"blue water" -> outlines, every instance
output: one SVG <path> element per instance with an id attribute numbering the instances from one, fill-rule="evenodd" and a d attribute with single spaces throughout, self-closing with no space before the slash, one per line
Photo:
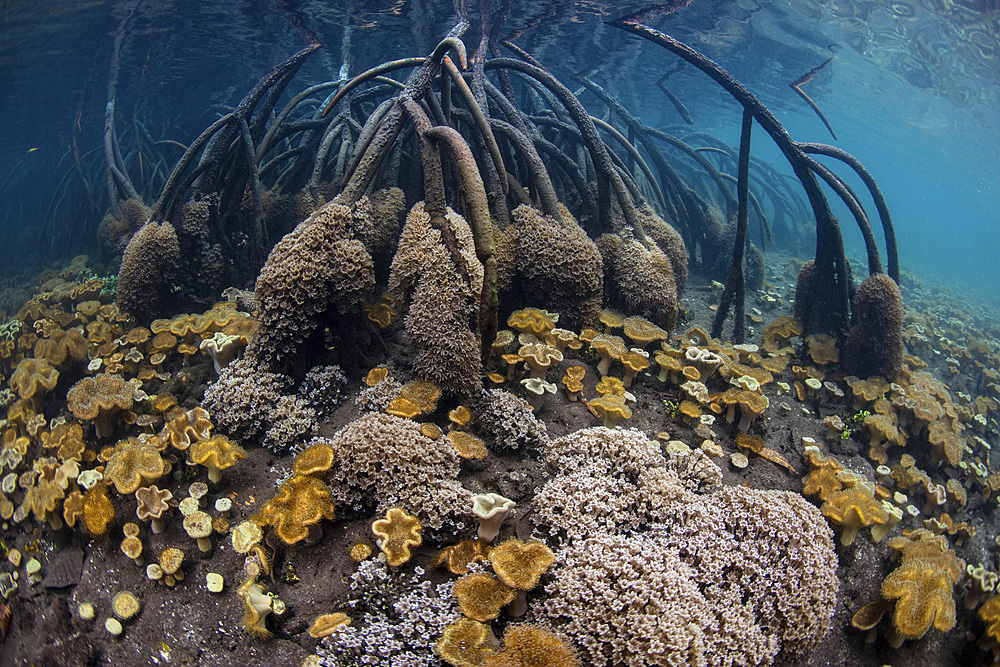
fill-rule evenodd
<path id="1" fill-rule="evenodd" d="M 997 223 L 1000 214 L 1000 14 L 992 2 L 929 0 L 921 2 L 788 2 L 696 0 L 650 23 L 690 43 L 731 71 L 771 108 L 795 139 L 834 143 L 860 158 L 882 186 L 896 224 L 902 268 L 921 278 L 939 280 L 1000 303 L 996 257 L 1000 239 Z M 300 71 L 281 101 L 309 84 L 337 76 L 348 24 L 351 75 L 387 59 L 428 53 L 456 19 L 450 1 L 325 2 L 59 2 L 3 1 L 0 8 L 0 229 L 0 279 L 23 278 L 82 252 L 98 257 L 94 233 L 107 207 L 106 197 L 89 206 L 71 172 L 74 141 L 79 155 L 100 147 L 113 37 L 123 15 L 134 6 L 134 21 L 124 43 L 117 107 L 117 131 L 126 145 L 134 116 L 144 122 L 156 138 L 186 143 L 218 116 L 212 105 L 234 105 L 268 69 L 302 47 L 306 28 L 325 44 Z M 660 48 L 602 24 L 605 20 L 644 6 L 643 2 L 513 2 L 506 23 L 518 43 L 567 82 L 572 72 L 587 71 L 649 125 L 679 125 L 679 117 L 654 84 L 664 71 L 676 67 L 677 59 Z M 696 128 L 737 144 L 740 112 L 722 90 L 687 65 L 668 79 L 671 90 L 689 106 Z M 839 138 L 835 143 L 817 117 L 786 84 L 832 56 L 832 62 L 803 87 L 826 114 Z M 787 171 L 772 143 L 758 130 L 753 146 L 754 154 Z M 838 211 L 849 251 L 860 253 L 861 239 L 845 208 Z M 99 171 L 101 150 L 83 159 L 85 168 Z M 158 193 L 152 183 L 144 193 L 148 204 Z M 181 151 L 163 148 L 165 159 L 176 159 Z M 96 176 L 91 186 L 99 192 L 103 182 Z M 104 258 L 113 273 L 115 258 Z M 466 37 L 474 49 L 475 30 Z"/>

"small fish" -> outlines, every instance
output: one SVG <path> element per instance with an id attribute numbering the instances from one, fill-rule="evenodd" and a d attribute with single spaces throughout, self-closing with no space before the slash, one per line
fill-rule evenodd
<path id="1" fill-rule="evenodd" d="M 40 150 L 36 147 L 31 147 L 33 148 L 28 149 L 27 153 L 31 153 L 35 151 Z"/>

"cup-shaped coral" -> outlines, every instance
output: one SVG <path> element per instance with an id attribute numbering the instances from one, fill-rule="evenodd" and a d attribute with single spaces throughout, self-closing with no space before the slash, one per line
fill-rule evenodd
<path id="1" fill-rule="evenodd" d="M 115 485 L 118 492 L 123 495 L 130 495 L 134 493 L 141 487 L 162 477 L 167 471 L 167 467 L 158 450 L 153 445 L 141 443 L 137 440 L 130 440 L 109 459 L 105 468 L 104 478 Z"/>
<path id="2" fill-rule="evenodd" d="M 67 392 L 67 407 L 80 420 L 93 420 L 98 438 L 109 438 L 113 432 L 113 416 L 123 410 L 131 410 L 134 398 L 134 388 L 119 375 L 102 373 L 95 376 L 82 379 Z"/>
<path id="3" fill-rule="evenodd" d="M 472 512 L 479 523 L 478 537 L 491 542 L 496 536 L 503 521 L 515 505 L 514 501 L 495 493 L 474 495 L 472 499 L 473 504 Z"/>

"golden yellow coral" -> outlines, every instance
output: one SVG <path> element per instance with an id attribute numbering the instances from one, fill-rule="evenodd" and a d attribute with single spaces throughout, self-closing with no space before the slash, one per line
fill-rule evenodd
<path id="1" fill-rule="evenodd" d="M 27 358 L 20 361 L 10 378 L 9 383 L 10 387 L 16 390 L 20 398 L 31 401 L 37 409 L 41 404 L 41 400 L 45 393 L 55 388 L 59 377 L 59 371 L 44 359 Z"/>
<path id="2" fill-rule="evenodd" d="M 964 571 L 964 563 L 951 552 L 946 539 L 932 535 L 927 531 L 923 529 L 911 532 L 908 537 L 895 538 L 889 542 L 889 546 L 901 552 L 902 562 L 882 583 L 882 594 L 885 599 L 897 599 L 894 615 L 894 625 L 897 635 L 891 642 L 896 648 L 906 639 L 915 639 L 923 636 L 932 626 L 942 632 L 950 631 L 956 623 L 953 589 Z"/>
<path id="3" fill-rule="evenodd" d="M 631 409 L 626 405 L 624 397 L 612 394 L 606 394 L 594 400 L 590 401 L 589 405 L 603 418 L 603 426 L 607 428 L 614 428 L 620 420 L 631 418 L 632 414 Z"/>
<path id="4" fill-rule="evenodd" d="M 43 446 L 48 449 L 56 449 L 56 455 L 62 460 L 80 460 L 85 449 L 82 427 L 79 423 L 74 422 L 69 424 L 62 424 L 51 430 L 42 437 Z"/>
<path id="5" fill-rule="evenodd" d="M 801 335 L 803 330 L 800 322 L 792 317 L 784 316 L 780 316 L 765 327 L 762 337 L 762 348 L 766 351 L 772 353 L 776 353 L 785 346 L 790 338 Z"/>
<path id="6" fill-rule="evenodd" d="M 472 413 L 470 409 L 464 405 L 460 405 L 448 412 L 449 421 L 457 427 L 466 427 L 471 421 L 472 417 Z"/>
<path id="7" fill-rule="evenodd" d="M 318 443 L 308 447 L 296 456 L 293 462 L 293 473 L 299 475 L 308 475 L 329 470 L 333 464 L 335 456 L 333 449 L 329 444 L 322 443 Z"/>
<path id="8" fill-rule="evenodd" d="M 147 443 L 142 443 L 133 438 L 123 442 L 107 462 L 104 473 L 104 478 L 114 484 L 118 492 L 123 495 L 131 495 L 138 489 L 162 477 L 167 471 L 167 467 L 158 450 L 153 446 Z"/>
<path id="9" fill-rule="evenodd" d="M 83 521 L 87 529 L 92 535 L 99 536 L 105 533 L 115 514 L 114 506 L 107 496 L 107 486 L 103 484 L 97 484 L 84 494 L 83 505 Z"/>
<path id="10" fill-rule="evenodd" d="M 555 557 L 551 549 L 541 542 L 525 542 L 512 538 L 491 549 L 489 555 L 493 570 L 504 584 L 522 590 L 530 590 L 536 586 L 541 576 L 555 561 Z"/>
<path id="11" fill-rule="evenodd" d="M 442 638 L 434 645 L 434 652 L 443 660 L 454 667 L 480 667 L 485 659 L 492 653 L 492 649 L 487 645 L 487 640 L 490 635 L 490 630 L 487 625 L 467 618 L 463 618 L 445 627 Z"/>
<path id="12" fill-rule="evenodd" d="M 317 639 L 329 636 L 342 627 L 347 626 L 351 624 L 351 620 L 346 614 L 339 612 L 321 615 L 316 618 L 311 625 L 308 630 L 310 636 Z"/>
<path id="13" fill-rule="evenodd" d="M 465 539 L 457 544 L 443 549 L 435 560 L 435 566 L 444 566 L 454 574 L 463 575 L 469 573 L 469 564 L 481 562 L 487 559 L 487 551 L 488 543 L 484 540 Z"/>
<path id="14" fill-rule="evenodd" d="M 623 323 L 624 333 L 638 348 L 645 348 L 651 343 L 667 339 L 668 335 L 666 331 L 644 318 L 637 316 L 625 318 Z"/>
<path id="15" fill-rule="evenodd" d="M 216 437 L 198 442 L 190 447 L 189 455 L 192 462 L 203 465 L 208 469 L 208 479 L 214 483 L 221 481 L 221 471 L 233 466 L 237 461 L 246 458 L 246 452 L 240 447 L 223 436 Z"/>
<path id="16" fill-rule="evenodd" d="M 833 466 L 824 466 L 816 468 L 804 478 L 802 494 L 808 496 L 818 496 L 820 500 L 826 501 L 835 493 L 839 491 L 844 487 L 837 474 L 844 468 L 829 458 Z"/>
<path id="17" fill-rule="evenodd" d="M 335 516 L 335 506 L 329 490 L 322 481 L 308 475 L 294 475 L 279 486 L 278 493 L 261 508 L 251 519 L 262 526 L 267 525 L 273 527 L 276 535 L 287 544 L 294 544 L 308 537 L 313 526 L 317 526 L 322 519 L 333 520 Z"/>
<path id="18" fill-rule="evenodd" d="M 563 360 L 563 354 L 555 348 L 543 343 L 533 343 L 519 348 L 518 355 L 523 358 L 530 370 L 529 377 L 544 378 L 547 370 L 550 366 Z"/>
<path id="19" fill-rule="evenodd" d="M 613 329 L 624 327 L 625 318 L 622 314 L 611 309 L 602 309 L 598 315 L 600 322 L 605 325 L 605 333 L 609 333 Z"/>
<path id="20" fill-rule="evenodd" d="M 376 537 L 378 545 L 386 557 L 386 562 L 392 566 L 398 566 L 408 561 L 411 557 L 411 547 L 419 546 L 422 542 L 422 527 L 416 517 L 408 514 L 400 508 L 390 508 L 386 513 L 386 518 L 377 520 L 372 525 L 372 530 Z"/>
<path id="21" fill-rule="evenodd" d="M 874 496 L 874 489 L 865 484 L 858 485 L 832 493 L 820 508 L 822 514 L 841 528 L 840 541 L 842 545 L 847 546 L 852 544 L 860 528 L 877 524 L 884 524 L 889 518 L 887 513 L 878 500 Z"/>
<path id="22" fill-rule="evenodd" d="M 977 614 L 986 626 L 986 631 L 979 643 L 980 647 L 986 650 L 991 650 L 995 657 L 1000 651 L 1000 609 L 1000 596 L 994 595 L 987 599 L 979 608 Z"/>
<path id="23" fill-rule="evenodd" d="M 383 329 L 389 326 L 393 317 L 398 313 L 389 303 L 383 302 L 373 305 L 362 305 L 362 311 L 368 320 L 378 327 Z"/>
<path id="24" fill-rule="evenodd" d="M 194 443 L 210 438 L 213 425 L 206 410 L 200 407 L 196 407 L 172 419 L 165 425 L 160 435 L 164 438 L 175 448 L 179 450 L 186 450 Z"/>
<path id="25" fill-rule="evenodd" d="M 367 387 L 372 387 L 378 384 L 387 378 L 389 373 L 388 368 L 383 366 L 372 368 L 367 374 L 364 381 Z"/>
<path id="26" fill-rule="evenodd" d="M 113 433 L 113 418 L 119 411 L 132 409 L 134 397 L 134 388 L 120 376 L 106 373 L 102 373 L 93 377 L 84 378 L 75 384 L 67 393 L 67 406 L 77 419 L 94 421 L 98 437 L 105 438 Z"/>
<path id="27" fill-rule="evenodd" d="M 413 381 L 404 385 L 398 396 L 392 401 L 386 409 L 387 413 L 406 418 L 412 418 L 424 414 L 432 413 L 437 407 L 437 403 L 442 393 L 440 387 L 430 381 Z"/>
<path id="28" fill-rule="evenodd" d="M 474 620 L 483 622 L 496 619 L 503 607 L 513 601 L 517 594 L 515 590 L 499 581 L 494 575 L 481 572 L 464 576 L 454 583 L 454 593 L 461 611 L 465 616 Z"/>
<path id="29" fill-rule="evenodd" d="M 808 349 L 808 353 L 814 363 L 821 366 L 837 362 L 839 358 L 839 353 L 833 338 L 825 334 L 814 333 L 806 337 L 806 342 Z"/>
<path id="30" fill-rule="evenodd" d="M 451 442 L 459 456 L 464 459 L 481 459 L 486 457 L 488 453 L 483 440 L 465 431 L 450 431 L 447 436 Z"/>
<path id="31" fill-rule="evenodd" d="M 486 657 L 481 667 L 579 667 L 580 663 L 573 649 L 561 638 L 544 628 L 536 625 L 524 624 L 509 625 L 503 637 L 503 649 Z"/>
<path id="32" fill-rule="evenodd" d="M 246 630 L 259 637 L 268 637 L 272 634 L 266 629 L 266 617 L 273 612 L 276 599 L 265 593 L 264 589 L 252 578 L 248 578 L 237 588 L 237 595 L 241 602 L 244 612 L 243 624 Z"/>
<path id="33" fill-rule="evenodd" d="M 591 342 L 591 349 L 601 357 L 596 369 L 602 377 L 607 374 L 613 361 L 621 358 L 621 356 L 628 352 L 623 339 L 617 336 L 602 334 L 594 338 Z"/>
<path id="34" fill-rule="evenodd" d="M 45 359 L 54 366 L 62 366 L 67 360 L 80 361 L 86 358 L 88 343 L 83 334 L 83 330 L 78 327 L 64 331 L 58 329 L 51 332 L 48 337 L 37 341 L 34 348 L 34 356 L 38 359 Z"/>
<path id="35" fill-rule="evenodd" d="M 510 315 L 507 321 L 508 326 L 522 333 L 530 333 L 540 337 L 547 332 L 554 328 L 558 318 L 544 310 L 529 307 L 521 310 L 515 311 Z"/>

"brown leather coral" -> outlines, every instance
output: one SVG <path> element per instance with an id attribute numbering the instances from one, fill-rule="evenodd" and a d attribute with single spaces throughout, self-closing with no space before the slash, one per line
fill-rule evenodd
<path id="1" fill-rule="evenodd" d="M 118 492 L 123 495 L 130 495 L 134 493 L 140 488 L 162 477 L 168 470 L 166 462 L 162 459 L 160 453 L 154 446 L 130 439 L 110 457 L 107 463 L 104 474 L 104 478 L 115 485 Z"/>
<path id="2" fill-rule="evenodd" d="M 496 619 L 503 607 L 513 601 L 516 596 L 516 591 L 498 580 L 494 575 L 488 573 L 480 572 L 461 577 L 454 585 L 454 593 L 460 609 L 465 616 L 474 620 L 483 622 Z"/>
<path id="3" fill-rule="evenodd" d="M 208 469 L 208 479 L 214 483 L 221 481 L 221 471 L 234 465 L 239 460 L 246 458 L 246 452 L 240 447 L 223 436 L 216 437 L 198 442 L 189 448 L 189 456 L 192 462 L 203 465 Z"/>
<path id="4" fill-rule="evenodd" d="M 832 493 L 820 508 L 823 515 L 841 528 L 840 541 L 842 545 L 847 546 L 852 544 L 860 528 L 877 524 L 883 524 L 890 518 L 881 504 L 874 496 L 874 489 L 864 483 Z"/>

